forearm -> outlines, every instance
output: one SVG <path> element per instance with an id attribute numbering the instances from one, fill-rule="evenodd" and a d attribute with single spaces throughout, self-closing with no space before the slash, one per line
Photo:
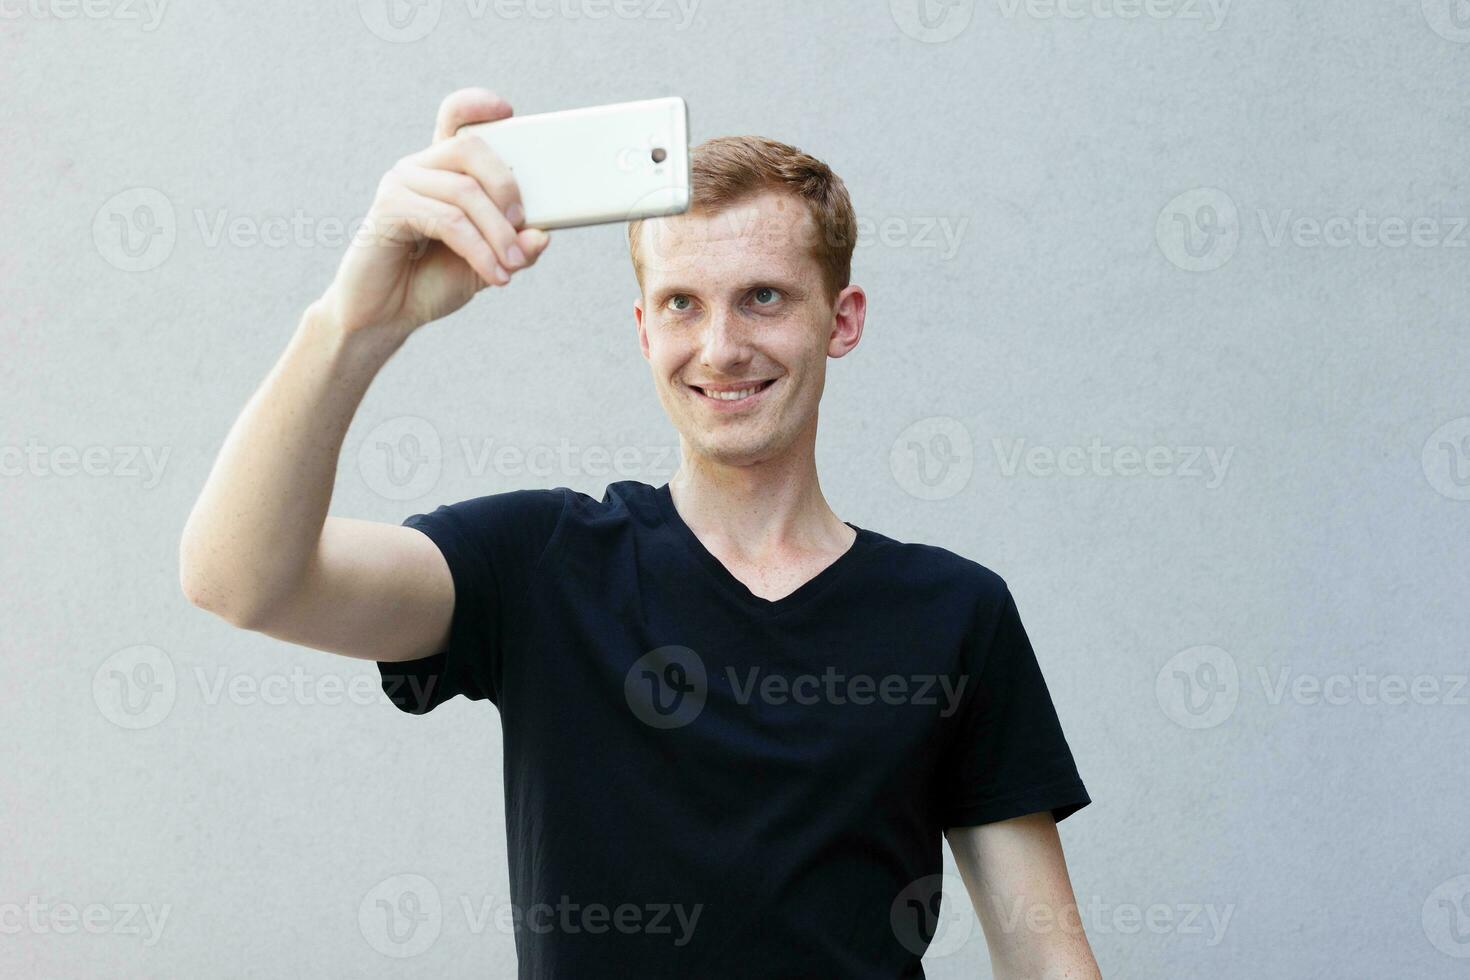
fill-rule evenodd
<path id="1" fill-rule="evenodd" d="M 194 603 L 244 627 L 256 624 L 277 603 L 292 592 L 315 555 L 329 507 L 341 444 L 357 407 L 374 377 L 402 341 L 384 332 L 341 332 L 314 303 L 305 313 L 289 345 L 230 430 L 186 526 L 180 549 L 182 586 Z"/>
<path id="2" fill-rule="evenodd" d="M 1055 822 L 1050 812 L 1039 812 L 979 826 L 948 828 L 946 835 L 986 937 L 994 977 L 998 980 L 1100 980 L 1100 973 L 1090 947 L 1070 879 Z"/>
<path id="3" fill-rule="evenodd" d="M 1080 914 L 1075 902 L 1058 898 L 1057 903 L 1016 903 L 1010 906 L 1013 915 L 1008 918 L 1000 907 L 991 907 L 991 915 L 981 917 L 990 951 L 993 976 L 998 980 L 1101 980 L 1101 976 L 1082 925 Z M 1014 912 L 1025 909 L 1025 916 L 1016 919 Z"/>
<path id="4" fill-rule="evenodd" d="M 992 973 L 995 980 L 1102 980 L 1100 971 L 1091 953 L 1084 944 L 1083 948 L 1064 952 L 1029 965 L 1011 965 L 992 957 Z"/>

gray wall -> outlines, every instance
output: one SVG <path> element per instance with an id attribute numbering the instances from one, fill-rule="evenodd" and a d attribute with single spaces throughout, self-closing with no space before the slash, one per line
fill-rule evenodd
<path id="1" fill-rule="evenodd" d="M 415 719 L 382 700 L 373 667 L 235 631 L 186 605 L 176 585 L 177 534 L 227 428 L 335 267 L 344 232 L 391 161 L 426 144 L 440 97 L 470 83 L 506 93 L 519 113 L 667 94 L 688 98 L 694 138 L 751 131 L 792 142 L 828 161 L 847 180 L 865 226 L 854 269 L 872 304 L 863 345 L 831 369 L 819 453 L 825 488 L 841 517 L 901 539 L 938 543 L 993 567 L 1012 584 L 1095 804 L 1061 826 L 1085 922 L 1106 977 L 1460 977 L 1470 965 L 1466 783 L 1470 403 L 1466 383 L 1470 7 L 1462 1 L 1117 0 L 934 2 L 926 27 L 912 0 L 847 4 L 562 0 L 532 4 L 426 0 L 400 29 L 382 2 L 133 5 L 132 0 L 7 0 L 0 30 L 5 202 L 0 260 L 4 716 L 0 851 L 0 973 L 11 976 L 514 976 L 512 936 L 495 925 L 507 898 L 497 716 L 489 705 L 458 702 Z M 538 268 L 412 340 L 370 392 L 344 449 L 333 513 L 387 521 L 486 491 L 564 484 L 598 495 L 611 479 L 666 480 L 675 443 L 636 347 L 622 227 L 559 232 Z M 927 962 L 938 979 L 990 975 L 980 930 L 958 915 Z M 375 902 L 410 892 L 439 911 L 409 945 L 385 935 Z M 417 437 L 417 468 L 378 449 Z"/>

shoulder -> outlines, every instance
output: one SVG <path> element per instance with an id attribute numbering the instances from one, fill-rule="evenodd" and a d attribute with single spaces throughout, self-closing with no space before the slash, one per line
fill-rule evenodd
<path id="1" fill-rule="evenodd" d="M 615 526 L 633 521 L 646 523 L 659 520 L 654 488 L 633 480 L 610 484 L 600 500 L 584 492 L 564 486 L 542 489 L 519 489 L 492 493 L 444 505 L 427 514 L 416 514 L 404 523 L 449 523 L 468 531 L 515 526 L 541 529 L 548 534 L 564 525 L 578 525 L 589 528 Z"/>
<path id="2" fill-rule="evenodd" d="M 873 531 L 868 531 L 875 541 L 873 553 L 880 577 L 896 588 L 943 594 L 952 599 L 966 600 L 978 609 L 998 611 L 1009 598 L 1009 588 L 1003 577 L 993 569 L 977 560 L 935 544 L 901 541 Z"/>
<path id="3" fill-rule="evenodd" d="M 906 632 L 923 642 L 915 645 L 946 650 L 948 668 L 964 674 L 978 674 L 999 640 L 1003 646 L 1011 643 L 1000 631 L 1017 616 L 1009 587 L 1001 574 L 979 560 L 935 544 L 901 541 L 879 534 L 867 564 L 865 604 L 901 618 Z"/>
<path id="4" fill-rule="evenodd" d="M 629 524 L 656 524 L 662 520 L 657 500 L 657 489 L 637 481 L 628 480 L 608 484 L 601 499 L 583 492 L 563 487 L 556 491 L 563 494 L 565 510 L 564 523 L 590 529 L 623 527 Z"/>
<path id="5" fill-rule="evenodd" d="M 510 524 L 542 525 L 556 522 L 567 505 L 569 490 L 560 487 L 553 489 L 526 489 L 497 492 L 442 505 L 425 514 L 416 514 L 406 520 L 405 524 L 438 523 L 450 524 L 461 530 L 469 531 Z"/>

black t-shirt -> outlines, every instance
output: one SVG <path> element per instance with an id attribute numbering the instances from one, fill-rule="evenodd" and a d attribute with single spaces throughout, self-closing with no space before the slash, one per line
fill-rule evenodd
<path id="1" fill-rule="evenodd" d="M 943 830 L 1048 810 L 1059 821 L 1089 803 L 1009 587 L 993 571 L 936 546 L 902 543 L 861 527 L 850 550 L 787 597 L 772 601 L 756 596 L 706 550 L 675 510 L 669 489 L 628 481 L 610 485 L 601 501 L 569 489 L 512 491 L 470 500 L 407 519 L 442 549 L 457 594 L 447 649 L 423 660 L 379 664 L 386 695 L 402 710 L 422 714 L 455 695 L 495 702 L 501 714 L 510 887 L 521 978 L 923 977 L 920 957 L 932 933 Z"/>

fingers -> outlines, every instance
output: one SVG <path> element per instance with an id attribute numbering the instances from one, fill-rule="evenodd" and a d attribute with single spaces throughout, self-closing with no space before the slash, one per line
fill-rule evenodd
<path id="1" fill-rule="evenodd" d="M 403 219 L 406 225 L 421 236 L 441 241 L 464 260 L 487 286 L 494 284 L 503 285 L 509 281 L 508 275 L 500 266 L 492 249 L 466 214 L 455 206 L 405 189 L 403 201 L 406 206 Z"/>
<path id="2" fill-rule="evenodd" d="M 497 276 L 489 281 L 503 285 L 510 280 L 505 268 L 520 268 L 528 263 L 517 241 L 517 233 L 474 177 L 462 173 L 405 165 L 399 171 L 399 178 L 404 187 L 415 193 L 453 206 L 471 221 L 480 237 L 489 245 L 495 256 Z"/>
<path id="3" fill-rule="evenodd" d="M 533 265 L 550 242 L 544 230 L 522 228 L 524 213 L 518 186 L 509 167 L 479 138 L 472 135 L 456 136 L 457 130 L 466 124 L 499 120 L 511 116 L 510 104 L 489 90 L 473 88 L 454 92 L 440 105 L 433 146 L 399 161 L 381 180 L 373 210 L 382 220 L 385 238 L 405 244 L 436 239 L 462 259 L 487 286 L 508 284 L 511 272 Z"/>
<path id="4" fill-rule="evenodd" d="M 514 232 L 474 179 L 456 172 L 419 169 L 400 164 L 383 177 L 373 211 L 379 216 L 385 239 L 407 245 L 414 241 L 439 240 L 469 265 L 486 286 L 508 284 L 510 277 L 482 226 L 505 230 L 511 243 L 520 248 L 521 268 L 535 263 L 550 242 L 547 233 L 536 228 Z M 393 234 L 392 227 L 406 230 L 406 235 Z M 501 232 L 492 229 L 492 238 Z"/>
<path id="5" fill-rule="evenodd" d="M 481 88 L 465 88 L 452 93 L 443 100 L 438 111 L 433 140 L 437 142 L 453 137 L 460 127 L 472 123 L 496 121 L 513 115 L 509 103 L 489 90 Z"/>
<path id="6" fill-rule="evenodd" d="M 486 285 L 504 283 L 503 274 L 493 250 L 470 218 L 457 206 L 413 191 L 404 184 L 400 166 L 386 173 L 380 182 L 370 215 L 375 219 L 364 226 L 364 231 L 372 234 L 366 241 L 408 247 L 413 260 L 421 256 L 423 245 L 430 240 L 442 242 L 474 271 Z"/>
<path id="7" fill-rule="evenodd" d="M 420 191 L 464 207 L 473 200 L 474 210 L 466 209 L 473 216 L 483 216 L 483 221 L 477 220 L 503 266 L 511 272 L 528 264 L 526 255 L 518 243 L 516 233 L 525 219 L 518 185 L 508 165 L 479 137 L 467 134 L 442 141 L 399 163 L 409 173 L 415 173 L 427 185 L 430 181 L 422 176 L 423 170 L 433 170 L 465 179 L 448 182 L 440 178 L 431 181 L 444 191 Z M 481 207 L 482 201 L 498 214 L 491 215 Z"/>

